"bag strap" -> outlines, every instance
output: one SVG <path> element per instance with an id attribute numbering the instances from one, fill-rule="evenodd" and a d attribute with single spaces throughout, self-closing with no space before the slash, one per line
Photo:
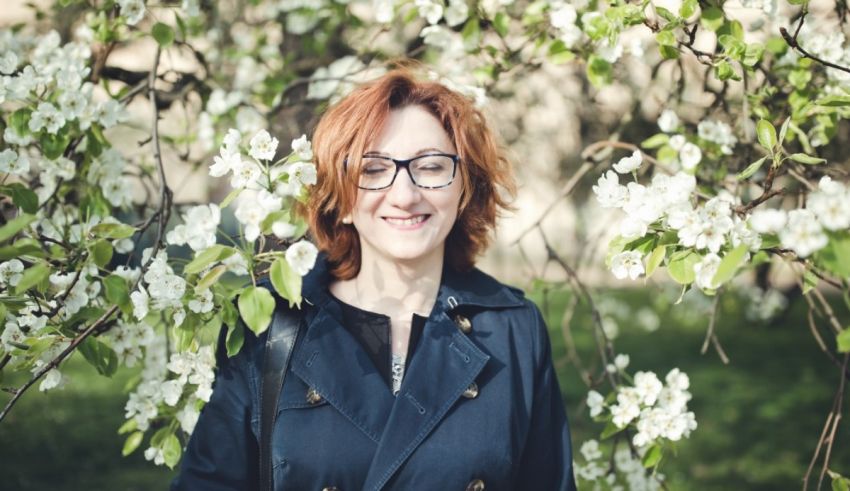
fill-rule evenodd
<path id="1" fill-rule="evenodd" d="M 265 352 L 260 393 L 260 431 L 259 454 L 259 482 L 261 491 L 272 491 L 272 458 L 271 445 L 273 429 L 277 413 L 277 405 L 287 369 L 297 336 L 301 319 L 300 311 L 283 307 L 276 309 L 269 327 L 265 347 Z"/>

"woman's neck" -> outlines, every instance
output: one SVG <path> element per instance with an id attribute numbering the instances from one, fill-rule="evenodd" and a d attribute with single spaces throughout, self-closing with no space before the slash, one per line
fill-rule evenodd
<path id="1" fill-rule="evenodd" d="M 360 271 L 357 276 L 349 280 L 335 282 L 331 286 L 331 292 L 340 299 L 362 309 L 387 315 L 395 320 L 410 320 L 410 316 L 414 313 L 427 316 L 435 302 L 441 280 L 444 257 L 443 251 L 440 250 L 435 254 L 409 262 L 393 260 L 368 254 L 362 255 Z"/>

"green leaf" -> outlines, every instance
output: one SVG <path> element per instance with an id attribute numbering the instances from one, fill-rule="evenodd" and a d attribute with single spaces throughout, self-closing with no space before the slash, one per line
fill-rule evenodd
<path id="1" fill-rule="evenodd" d="M 196 291 L 201 291 L 211 287 L 222 275 L 226 272 L 227 268 L 225 265 L 218 265 L 211 269 L 198 283 L 195 288 Z"/>
<path id="2" fill-rule="evenodd" d="M 796 153 L 789 155 L 790 159 L 802 164 L 811 165 L 821 164 L 826 162 L 826 159 L 821 158 L 813 157 L 804 153 Z"/>
<path id="3" fill-rule="evenodd" d="M 815 256 L 817 263 L 832 273 L 842 278 L 850 278 L 850 263 L 847 259 L 850 255 L 850 233 L 844 232 L 842 233 L 833 233 L 829 234 L 829 241 L 825 247 L 817 252 Z"/>
<path id="4" fill-rule="evenodd" d="M 790 116 L 785 119 L 785 120 L 781 126 L 778 138 L 778 143 L 781 147 L 785 139 L 787 132 L 789 126 L 791 122 L 791 118 Z"/>
<path id="5" fill-rule="evenodd" d="M 498 12 L 495 17 L 493 25 L 498 34 L 503 37 L 507 35 L 509 26 L 510 17 L 506 13 L 502 12 Z"/>
<path id="6" fill-rule="evenodd" d="M 591 55 L 588 60 L 586 71 L 588 79 L 594 86 L 598 88 L 607 85 L 612 80 L 612 67 L 610 63 L 603 59 L 595 55 Z"/>
<path id="7" fill-rule="evenodd" d="M 841 107 L 850 106 L 850 96 L 830 95 L 817 100 L 815 104 L 823 106 L 832 107 Z"/>
<path id="8" fill-rule="evenodd" d="M 227 356 L 231 357 L 237 354 L 240 350 L 244 342 L 244 325 L 238 322 L 233 325 L 228 327 L 226 338 L 226 346 Z"/>
<path id="9" fill-rule="evenodd" d="M 118 240 L 131 237 L 136 231 L 136 227 L 121 223 L 100 223 L 91 228 L 90 232 L 94 237 L 107 239 Z"/>
<path id="10" fill-rule="evenodd" d="M 649 278 L 663 261 L 665 257 L 667 247 L 664 245 L 658 245 L 648 257 L 646 266 L 645 271 L 645 277 Z"/>
<path id="11" fill-rule="evenodd" d="M 701 261 L 701 256 L 692 250 L 676 251 L 671 256 L 667 266 L 668 273 L 673 280 L 680 284 L 687 285 L 693 282 L 695 279 L 694 265 Z"/>
<path id="12" fill-rule="evenodd" d="M 642 142 L 640 144 L 641 147 L 647 149 L 652 149 L 657 148 L 669 142 L 669 136 L 664 133 L 658 133 L 646 139 Z"/>
<path id="13" fill-rule="evenodd" d="M 95 367 L 99 374 L 110 377 L 114 374 L 118 366 L 118 360 L 117 355 L 113 349 L 93 336 L 89 336 L 80 344 L 78 349 L 83 356 L 91 365 Z"/>
<path id="14" fill-rule="evenodd" d="M 480 44 L 480 31 L 479 20 L 471 16 L 465 24 L 461 33 L 465 50 L 468 51 L 474 51 L 478 49 Z"/>
<path id="15" fill-rule="evenodd" d="M 255 334 L 259 335 L 267 329 L 271 321 L 275 306 L 275 301 L 271 293 L 263 287 L 249 286 L 243 291 L 238 300 L 238 306 L 241 317 L 245 323 Z"/>
<path id="16" fill-rule="evenodd" d="M 27 108 L 21 108 L 14 112 L 9 119 L 9 126 L 13 128 L 18 135 L 23 136 L 30 133 L 28 126 L 32 111 Z"/>
<path id="17" fill-rule="evenodd" d="M 772 155 L 774 152 L 777 141 L 777 137 L 775 127 L 768 121 L 764 119 L 760 119 L 757 124 L 757 133 L 760 144 Z"/>
<path id="18" fill-rule="evenodd" d="M 723 12 L 720 8 L 712 6 L 702 11 L 702 15 L 700 17 L 700 23 L 703 28 L 713 31 L 717 31 L 723 24 L 724 20 L 724 16 Z"/>
<path id="19" fill-rule="evenodd" d="M 193 274 L 198 273 L 214 262 L 220 261 L 226 259 L 238 251 L 235 248 L 218 244 L 216 244 L 196 254 L 195 258 L 185 266 L 184 271 L 185 274 Z"/>
<path id="20" fill-rule="evenodd" d="M 18 294 L 22 293 L 37 285 L 48 278 L 51 271 L 47 263 L 42 262 L 38 262 L 23 272 L 21 278 L 15 288 L 15 293 Z"/>
<path id="21" fill-rule="evenodd" d="M 837 336 L 837 343 L 838 351 L 845 353 L 850 352 L 850 327 L 848 327 L 839 332 Z"/>
<path id="22" fill-rule="evenodd" d="M 713 285 L 721 285 L 732 279 L 746 256 L 748 248 L 745 244 L 741 244 L 725 255 L 718 266 L 717 270 L 712 280 Z"/>
<path id="23" fill-rule="evenodd" d="M 90 250 L 92 258 L 96 266 L 103 268 L 109 263 L 112 258 L 113 252 L 113 247 L 108 240 L 100 239 L 94 243 Z"/>
<path id="24" fill-rule="evenodd" d="M 676 45 L 676 40 L 675 36 L 671 30 L 664 29 L 660 31 L 656 36 L 656 41 L 659 45 L 674 46 Z"/>
<path id="25" fill-rule="evenodd" d="M 1 194 L 11 197 L 14 204 L 22 209 L 25 213 L 32 214 L 36 213 L 38 209 L 38 198 L 35 192 L 34 192 L 24 185 L 20 183 L 11 183 L 11 184 L 0 186 L 0 194 Z"/>
<path id="26" fill-rule="evenodd" d="M 763 165 L 767 158 L 767 155 L 750 164 L 745 170 L 735 176 L 739 180 L 743 180 L 747 179 L 757 172 Z"/>
<path id="27" fill-rule="evenodd" d="M 819 279 L 812 271 L 807 269 L 803 276 L 803 282 L 802 293 L 805 295 L 810 291 L 818 285 Z"/>
<path id="28" fill-rule="evenodd" d="M 562 64 L 571 61 L 575 58 L 575 54 L 568 48 L 562 40 L 557 39 L 552 41 L 548 48 L 547 55 L 550 62 L 554 64 Z"/>
<path id="29" fill-rule="evenodd" d="M 610 420 L 606 425 L 601 434 L 599 439 L 606 439 L 624 430 L 627 426 L 620 428 L 613 424 Z"/>
<path id="30" fill-rule="evenodd" d="M 220 208 L 223 209 L 227 207 L 241 192 L 244 188 L 236 188 L 230 192 L 220 204 Z"/>
<path id="31" fill-rule="evenodd" d="M 64 152 L 70 142 L 70 137 L 67 132 L 59 132 L 58 134 L 54 135 L 47 133 L 43 134 L 40 138 L 40 143 L 45 157 L 50 160 L 55 160 L 63 155 Z"/>
<path id="32" fill-rule="evenodd" d="M 291 306 L 297 304 L 300 308 L 301 298 L 302 277 L 290 267 L 289 263 L 282 256 L 275 260 L 270 269 L 270 278 L 273 286 L 280 296 L 288 300 Z"/>
<path id="33" fill-rule="evenodd" d="M 0 247 L 0 261 L 5 261 L 14 258 L 18 258 L 22 256 L 29 256 L 38 258 L 42 258 L 46 256 L 45 251 L 41 248 L 41 244 L 36 239 L 28 238 L 21 238 L 12 245 L 8 246 Z M 54 254 L 54 259 L 60 255 Z"/>
<path id="34" fill-rule="evenodd" d="M 126 457 L 134 452 L 138 448 L 142 441 L 144 433 L 140 431 L 136 431 L 127 437 L 127 438 L 122 449 L 122 456 Z"/>
<path id="35" fill-rule="evenodd" d="M 724 60 L 715 65 L 715 74 L 719 80 L 723 81 L 731 79 L 734 80 L 741 80 L 741 77 L 736 74 L 731 64 L 728 61 Z"/>
<path id="36" fill-rule="evenodd" d="M 36 219 L 35 215 L 23 213 L 9 221 L 0 228 L 0 242 L 3 242 L 11 238 Z"/>
<path id="37" fill-rule="evenodd" d="M 657 465 L 660 461 L 662 457 L 662 451 L 660 445 L 652 445 L 643 456 L 642 463 L 645 468 L 651 468 Z"/>
<path id="38" fill-rule="evenodd" d="M 174 31 L 170 26 L 161 22 L 157 22 L 153 27 L 151 33 L 154 38 L 161 47 L 165 48 L 171 45 L 174 40 Z"/>
<path id="39" fill-rule="evenodd" d="M 747 45 L 742 62 L 745 65 L 751 67 L 755 66 L 761 59 L 765 49 L 764 45 L 760 43 L 753 43 Z"/>
<path id="40" fill-rule="evenodd" d="M 850 479 L 849 479 L 834 471 L 828 470 L 827 472 L 832 480 L 831 487 L 833 491 L 850 491 Z"/>
<path id="41" fill-rule="evenodd" d="M 698 5 L 698 0 L 684 0 L 681 5 L 679 13 L 682 18 L 686 19 L 692 16 L 696 12 Z"/>
<path id="42" fill-rule="evenodd" d="M 138 422 L 134 419 L 129 419 L 131 420 L 126 420 L 118 430 L 117 432 L 119 435 L 128 433 L 134 431 L 138 429 Z"/>
<path id="43" fill-rule="evenodd" d="M 164 440 L 162 444 L 162 450 L 165 463 L 170 469 L 173 469 L 180 459 L 182 450 L 179 440 L 172 432 Z"/>
<path id="44" fill-rule="evenodd" d="M 125 279 L 115 274 L 112 274 L 103 279 L 103 284 L 106 298 L 110 303 L 118 306 L 125 315 L 131 315 L 133 311 L 130 295 L 129 288 Z"/>

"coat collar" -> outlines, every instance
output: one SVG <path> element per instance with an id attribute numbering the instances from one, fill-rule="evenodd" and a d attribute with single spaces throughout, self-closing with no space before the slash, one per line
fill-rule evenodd
<path id="1" fill-rule="evenodd" d="M 440 287 L 438 292 L 437 303 L 447 311 L 459 306 L 470 306 L 488 308 L 505 308 L 522 306 L 523 302 L 518 291 L 504 285 L 489 275 L 475 268 L 467 272 L 456 271 L 446 263 L 443 269 Z M 323 307 L 331 300 L 327 288 L 332 279 L 325 255 L 320 253 L 313 268 L 303 279 L 302 295 L 310 304 Z"/>
<path id="2" fill-rule="evenodd" d="M 483 308 L 509 308 L 523 305 L 523 301 L 515 292 L 477 269 L 464 273 L 444 269 L 438 296 L 406 373 L 399 393 L 395 398 L 364 350 L 354 349 L 357 342 L 341 324 L 341 312 L 337 303 L 332 301 L 327 287 L 331 278 L 324 258 L 320 256 L 314 269 L 305 277 L 302 292 L 305 299 L 315 307 L 307 316 L 308 327 L 303 341 L 293 356 L 292 370 L 299 377 L 314 388 L 347 419 L 377 444 L 363 489 L 380 490 L 433 430 L 484 368 L 490 357 L 481 350 L 472 339 L 461 332 L 452 319 L 452 309 L 468 306 Z"/>

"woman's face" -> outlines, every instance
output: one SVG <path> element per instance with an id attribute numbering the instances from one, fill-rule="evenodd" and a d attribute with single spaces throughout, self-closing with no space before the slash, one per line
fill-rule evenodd
<path id="1" fill-rule="evenodd" d="M 426 189 L 416 186 L 412 181 L 409 173 L 402 167 L 389 188 L 380 190 L 370 190 L 358 189 L 357 199 L 351 214 L 352 222 L 360 237 L 362 256 L 361 261 L 388 260 L 398 263 L 417 263 L 432 260 L 443 255 L 445 240 L 457 217 L 462 186 L 459 169 L 450 186 L 436 189 Z M 376 139 L 367 149 L 367 153 L 380 154 L 398 159 L 408 159 L 424 153 L 439 153 L 456 154 L 456 150 L 449 137 L 438 120 L 422 106 L 413 105 L 391 110 L 384 126 Z"/>

